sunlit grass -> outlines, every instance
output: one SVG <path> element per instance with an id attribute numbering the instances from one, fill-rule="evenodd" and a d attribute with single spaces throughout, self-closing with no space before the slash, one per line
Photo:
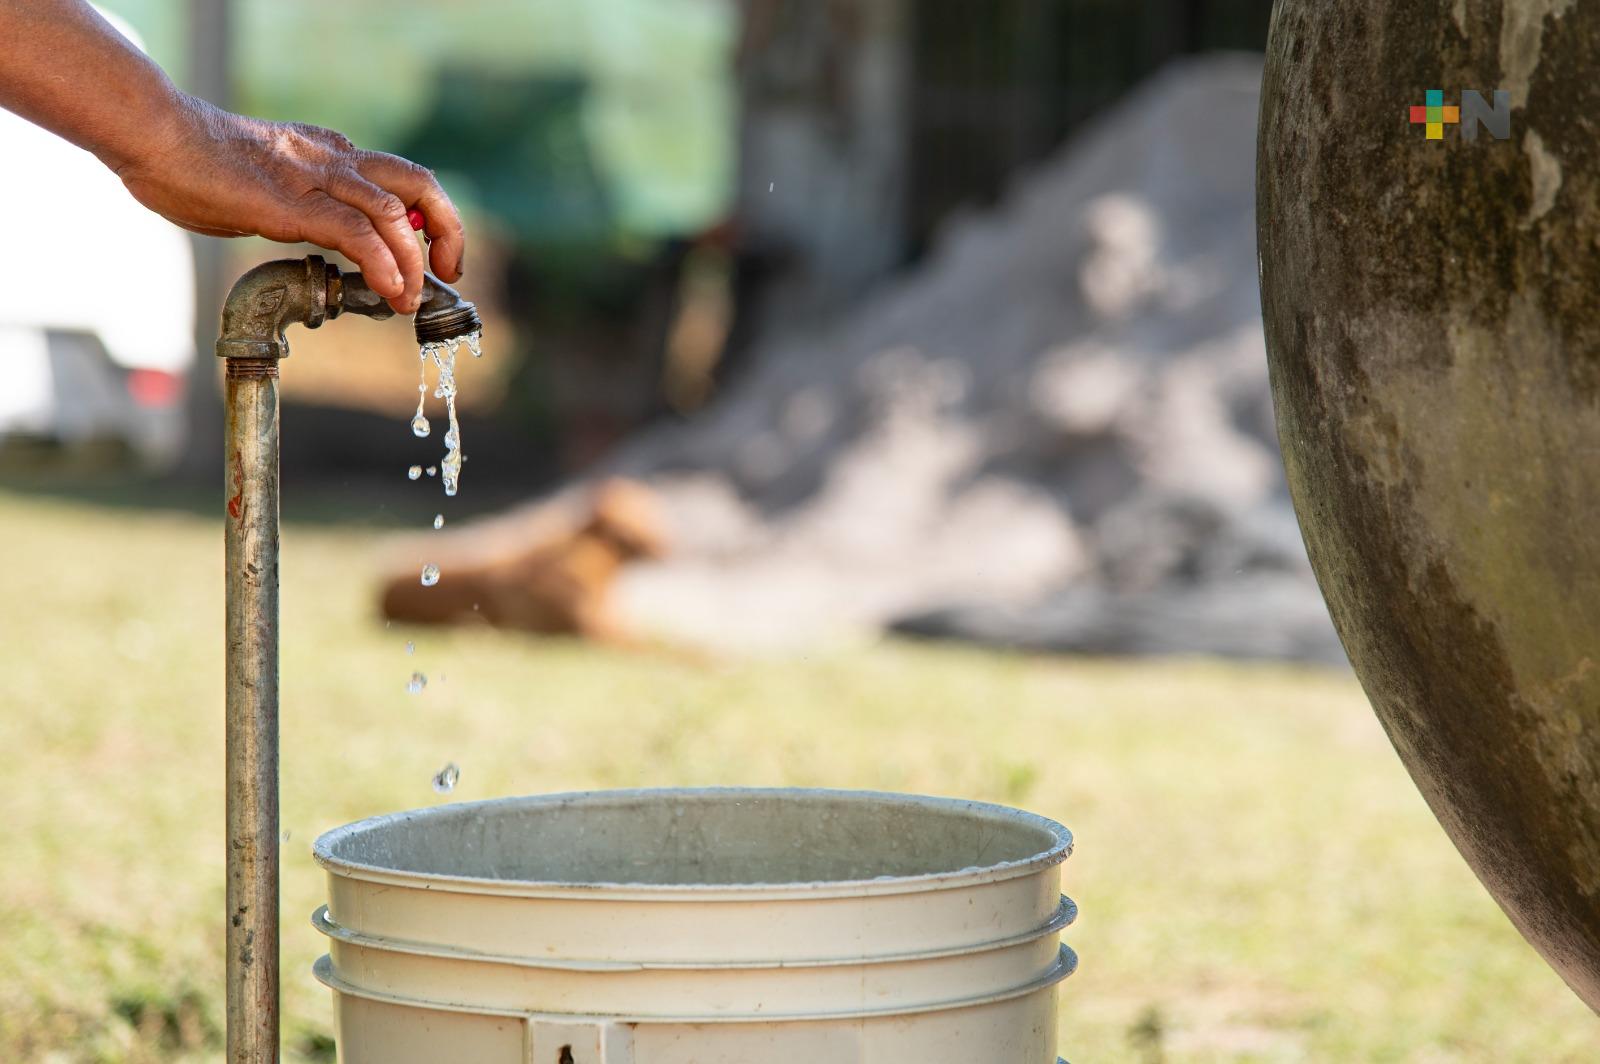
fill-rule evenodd
<path id="1" fill-rule="evenodd" d="M 1053 661 L 900 645 L 795 660 L 702 664 L 484 632 L 389 631 L 373 614 L 369 563 L 375 532 L 290 526 L 284 534 L 283 778 L 285 1059 L 331 1060 L 329 1002 L 308 971 L 323 945 L 306 920 L 324 890 L 308 848 L 319 831 L 371 813 L 438 802 L 429 779 L 449 759 L 463 768 L 457 799 L 591 787 L 709 783 L 853 786 L 970 796 L 1015 803 L 1067 822 L 1079 838 L 1066 878 L 1083 914 L 1068 936 L 1083 964 L 1062 990 L 1062 1050 L 1073 1061 L 1572 1062 L 1596 1060 L 1600 1025 L 1517 936 L 1450 847 L 1401 769 L 1352 681 L 1340 674 L 1210 663 Z M 222 791 L 220 528 L 209 519 L 0 495 L 0 753 L 0 1061 L 200 1061 L 220 1058 Z M 413 667 L 431 679 L 420 697 L 403 690 Z"/>

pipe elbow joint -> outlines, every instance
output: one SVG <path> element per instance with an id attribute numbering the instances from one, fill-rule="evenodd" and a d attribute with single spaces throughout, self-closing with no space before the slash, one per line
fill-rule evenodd
<path id="1" fill-rule="evenodd" d="M 297 323 L 316 329 L 329 316 L 328 299 L 329 276 L 338 272 L 317 255 L 300 260 L 278 260 L 253 267 L 235 282 L 223 306 L 221 330 L 215 349 L 218 357 L 279 360 L 289 355 L 285 327 Z"/>

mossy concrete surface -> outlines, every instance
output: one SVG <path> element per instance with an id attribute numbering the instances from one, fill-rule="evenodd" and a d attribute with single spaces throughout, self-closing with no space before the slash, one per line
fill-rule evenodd
<path id="1" fill-rule="evenodd" d="M 1444 827 L 1519 928 L 1591 1006 L 1600 1007 L 1600 477 L 1600 89 L 1593 67 L 1600 45 L 1600 6 L 1561 0 L 1283 0 L 1275 11 L 1262 99 L 1258 184 L 1259 251 L 1268 345 L 1282 451 L 1312 562 L 1347 652 L 1393 743 Z M 1452 125 L 1434 142 L 1409 121 L 1409 107 L 1440 87 L 1451 104 L 1467 89 L 1511 92 L 1511 139 L 1466 138 Z"/>

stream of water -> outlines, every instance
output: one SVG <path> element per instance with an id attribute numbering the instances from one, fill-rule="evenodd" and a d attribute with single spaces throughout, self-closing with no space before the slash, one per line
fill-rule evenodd
<path id="1" fill-rule="evenodd" d="M 458 493 L 461 470 L 466 458 L 462 450 L 461 433 L 456 410 L 457 385 L 455 375 L 457 356 L 463 344 L 475 357 L 481 357 L 481 334 L 475 332 L 459 338 L 422 344 L 419 350 L 419 397 L 417 407 L 410 424 L 413 434 L 422 439 L 430 435 L 432 427 L 425 413 L 425 406 L 428 395 L 428 363 L 432 363 L 436 370 L 433 398 L 444 399 L 446 405 L 447 427 L 444 437 L 445 454 L 439 466 L 428 466 L 425 473 L 430 477 L 440 473 L 446 496 L 453 497 Z M 420 466 L 412 465 L 408 471 L 409 480 L 418 480 L 423 472 Z M 444 526 L 443 514 L 438 514 L 432 525 L 437 530 Z M 423 583 L 431 587 L 425 568 Z"/>
<path id="2" fill-rule="evenodd" d="M 445 454 L 439 465 L 426 467 L 426 474 L 430 479 L 440 472 L 446 497 L 453 497 L 458 493 L 461 468 L 466 459 L 461 446 L 461 436 L 456 407 L 457 386 L 455 376 L 457 355 L 463 343 L 475 358 L 481 357 L 481 335 L 475 332 L 460 338 L 423 344 L 419 349 L 419 399 L 410 426 L 414 436 L 428 438 L 432 427 L 424 411 L 428 394 L 428 367 L 430 360 L 437 371 L 432 397 L 446 401 L 447 427 L 444 437 Z M 454 763 L 449 763 L 435 775 L 432 784 L 435 791 L 442 794 L 452 792 L 459 778 L 460 770 Z M 420 581 L 425 588 L 435 586 L 442 577 L 439 565 L 428 563 L 422 566 Z M 410 694 L 421 694 L 427 686 L 427 677 L 419 671 L 413 672 L 406 689 Z M 407 473 L 409 481 L 419 481 L 425 470 L 419 465 L 411 465 Z M 442 529 L 446 518 L 440 513 L 433 518 L 432 527 L 436 530 Z M 415 652 L 414 643 L 407 641 L 406 651 L 409 656 Z"/>
<path id="3" fill-rule="evenodd" d="M 415 436 L 423 439 L 431 434 L 431 424 L 425 414 L 425 404 L 427 396 L 427 364 L 431 359 L 437 371 L 433 397 L 445 399 L 448 425 L 445 437 L 446 454 L 442 464 L 446 495 L 456 495 L 463 456 L 460 447 L 460 433 L 455 404 L 457 389 L 455 378 L 456 359 L 461 346 L 465 345 L 475 357 L 481 357 L 481 333 L 470 333 L 463 337 L 423 344 L 419 349 L 419 401 L 410 426 Z M 434 474 L 434 466 L 427 469 L 429 476 Z"/>

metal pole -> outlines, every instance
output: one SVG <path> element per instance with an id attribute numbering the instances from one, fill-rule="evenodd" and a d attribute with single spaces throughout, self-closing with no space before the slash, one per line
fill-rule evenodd
<path id="1" fill-rule="evenodd" d="M 277 359 L 228 357 L 225 361 L 226 632 L 227 1018 L 227 1061 L 231 1064 L 279 1064 L 279 815 L 278 800 L 279 568 L 279 407 Z"/>

